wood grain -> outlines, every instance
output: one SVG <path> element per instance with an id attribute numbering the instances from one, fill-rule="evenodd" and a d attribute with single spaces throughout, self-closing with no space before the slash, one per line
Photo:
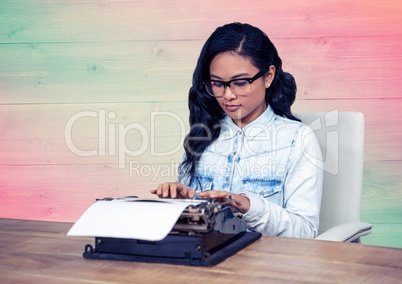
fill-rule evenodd
<path id="1" fill-rule="evenodd" d="M 124 283 L 186 283 L 190 280 L 194 283 L 230 283 L 246 281 L 248 283 L 288 282 L 329 283 L 349 282 L 382 283 L 398 283 L 402 277 L 401 250 L 354 244 L 274 237 L 264 237 L 214 267 L 187 267 L 176 265 L 83 259 L 81 255 L 85 244 L 93 242 L 91 238 L 66 237 L 65 234 L 71 226 L 71 223 L 12 220 L 2 219 L 0 223 L 0 247 L 3 256 L 0 261 L 0 270 L 3 281 L 28 283 L 49 282 L 65 283 L 69 282 L 82 283 L 100 282 L 105 283 L 115 282 Z"/>
<path id="2" fill-rule="evenodd" d="M 203 41 L 147 41 L 143 42 L 58 43 L 0 44 L 0 53 L 4 55 L 0 69 L 0 82 L 3 104 L 40 103 L 76 103 L 186 101 L 192 74 Z M 402 71 L 402 36 L 380 40 L 376 37 L 338 38 L 274 39 L 284 63 L 284 69 L 294 75 L 298 84 L 298 99 L 365 99 L 402 98 L 400 90 L 399 75 Z"/>
<path id="3" fill-rule="evenodd" d="M 133 2 L 121 1 L 93 0 L 61 3 L 56 0 L 41 2 L 30 0 L 3 0 L 1 14 L 4 18 L 4 25 L 0 25 L 0 42 L 14 43 L 33 42 L 78 42 L 144 40 L 171 40 L 184 39 L 188 40 L 199 39 L 205 40 L 216 27 L 228 22 L 236 21 L 249 22 L 262 28 L 275 38 L 280 37 L 298 38 L 303 37 L 336 37 L 375 36 L 384 37 L 402 34 L 400 28 L 402 21 L 400 17 L 402 10 L 399 0 L 387 0 L 386 5 L 380 1 L 371 1 L 369 5 L 366 0 L 347 1 L 335 0 L 328 3 L 304 0 L 297 1 L 291 0 L 274 1 L 269 5 L 264 1 L 254 1 L 247 6 L 243 1 L 221 1 L 218 5 L 214 0 L 198 1 L 178 1 L 160 0 L 153 2 L 141 0 Z"/>

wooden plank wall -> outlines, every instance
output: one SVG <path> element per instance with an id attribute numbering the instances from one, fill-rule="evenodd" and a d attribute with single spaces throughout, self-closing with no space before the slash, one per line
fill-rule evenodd
<path id="1" fill-rule="evenodd" d="M 187 125 L 187 94 L 193 70 L 202 44 L 217 26 L 233 21 L 248 22 L 261 28 L 269 35 L 279 50 L 285 69 L 296 77 L 298 84 L 298 96 L 293 111 L 311 111 L 350 110 L 364 112 L 366 120 L 365 173 L 363 204 L 363 219 L 376 225 L 373 234 L 363 240 L 368 244 L 402 247 L 402 151 L 401 111 L 402 65 L 402 3 L 398 0 L 340 0 L 322 1 L 300 0 L 246 1 L 176 0 L 138 1 L 86 0 L 63 1 L 53 0 L 0 0 L 0 217 L 68 221 L 75 221 L 97 197 L 133 195 L 150 198 L 148 190 L 163 181 L 175 179 L 177 166 L 183 154 L 181 145 Z"/>

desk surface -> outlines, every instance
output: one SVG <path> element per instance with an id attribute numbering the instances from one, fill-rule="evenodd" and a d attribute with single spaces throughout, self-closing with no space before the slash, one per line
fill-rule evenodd
<path id="1" fill-rule="evenodd" d="M 335 283 L 402 283 L 402 249 L 368 246 L 357 244 L 274 237 L 264 237 L 214 267 L 198 267 L 118 261 L 83 259 L 82 253 L 87 242 L 93 244 L 93 238 L 66 237 L 66 233 L 73 224 L 69 223 L 0 219 L 0 283 L 153 283 L 263 283 L 282 282 Z"/>

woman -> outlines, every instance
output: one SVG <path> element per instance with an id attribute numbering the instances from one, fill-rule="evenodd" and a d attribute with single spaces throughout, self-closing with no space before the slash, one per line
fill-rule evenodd
<path id="1" fill-rule="evenodd" d="M 231 200 L 232 211 L 241 213 L 249 229 L 269 235 L 310 238 L 316 237 L 318 231 L 322 184 L 322 167 L 316 162 L 322 160 L 319 146 L 314 134 L 291 113 L 291 106 L 295 100 L 296 84 L 292 75 L 283 71 L 281 60 L 273 44 L 261 30 L 248 24 L 232 23 L 217 28 L 207 41 L 202 49 L 193 77 L 193 82 L 189 92 L 190 130 L 184 142 L 185 156 L 179 170 L 179 182 L 165 182 L 151 192 L 163 198 L 193 198 L 197 195 L 202 198 L 216 198 L 222 200 Z M 315 163 L 310 162 L 311 157 L 315 157 Z"/>

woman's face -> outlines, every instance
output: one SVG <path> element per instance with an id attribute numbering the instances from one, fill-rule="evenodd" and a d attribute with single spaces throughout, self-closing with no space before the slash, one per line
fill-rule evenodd
<path id="1" fill-rule="evenodd" d="M 216 98 L 218 102 L 227 115 L 241 128 L 242 128 L 257 118 L 266 110 L 267 106 L 265 99 L 265 94 L 266 90 L 270 85 L 275 75 L 275 67 L 271 65 L 270 68 L 266 74 L 252 82 L 252 92 L 247 96 L 237 96 L 230 87 L 226 87 L 222 97 Z M 252 64 L 250 60 L 235 53 L 229 52 L 224 52 L 215 56 L 210 65 L 210 79 L 212 80 L 229 81 L 234 79 L 251 78 L 255 76 L 260 70 Z"/>

